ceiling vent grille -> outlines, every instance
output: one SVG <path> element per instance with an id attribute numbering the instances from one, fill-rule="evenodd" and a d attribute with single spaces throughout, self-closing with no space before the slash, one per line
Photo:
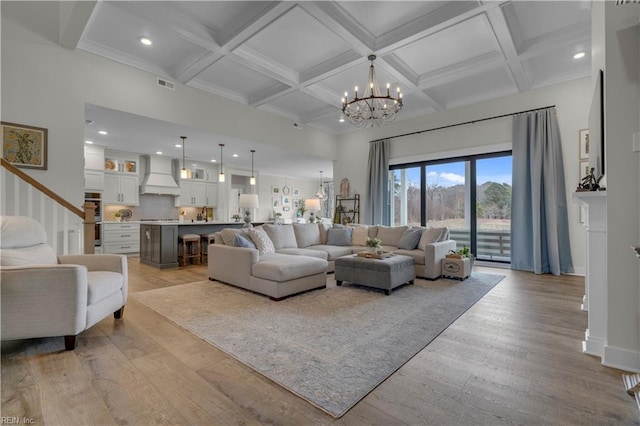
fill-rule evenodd
<path id="1" fill-rule="evenodd" d="M 158 86 L 160 86 L 166 88 L 170 90 L 174 90 L 175 88 L 175 83 L 161 78 L 158 78 L 157 81 Z"/>

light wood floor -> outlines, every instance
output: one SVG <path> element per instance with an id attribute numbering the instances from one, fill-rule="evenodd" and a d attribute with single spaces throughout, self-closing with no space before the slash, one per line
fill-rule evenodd
<path id="1" fill-rule="evenodd" d="M 35 425 L 167 425 L 306 424 L 385 425 L 412 424 L 445 425 L 531 425 L 640 424 L 640 415 L 632 398 L 624 390 L 620 371 L 601 366 L 599 359 L 580 353 L 586 325 L 586 313 L 579 311 L 584 285 L 581 277 L 557 277 L 478 267 L 481 271 L 507 274 L 506 278 L 429 345 L 340 419 L 336 420 L 129 297 L 123 320 L 106 319 L 82 334 L 75 352 L 64 352 L 62 338 L 35 339 L 2 343 L 2 415 L 32 419 Z M 207 279 L 205 266 L 196 266 L 162 271 L 140 264 L 137 258 L 130 258 L 130 293 Z"/>

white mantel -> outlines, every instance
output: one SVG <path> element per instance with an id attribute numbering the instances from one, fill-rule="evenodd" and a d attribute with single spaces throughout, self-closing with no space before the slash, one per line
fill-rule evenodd
<path id="1" fill-rule="evenodd" d="M 573 192 L 573 199 L 585 206 L 586 210 L 584 225 L 587 233 L 585 255 L 585 294 L 582 309 L 588 311 L 588 325 L 583 343 L 583 352 L 592 355 L 603 357 L 607 331 L 607 249 L 607 196 L 606 191 L 590 191 L 588 192 Z"/>

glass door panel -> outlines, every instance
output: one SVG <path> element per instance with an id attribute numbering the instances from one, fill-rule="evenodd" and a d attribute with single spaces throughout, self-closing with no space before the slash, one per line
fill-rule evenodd
<path id="1" fill-rule="evenodd" d="M 407 225 L 408 226 L 420 226 L 421 220 L 421 205 L 422 205 L 420 193 L 420 167 L 407 168 L 391 170 L 392 199 L 391 206 L 391 221 L 393 226 Z"/>
<path id="2" fill-rule="evenodd" d="M 459 248 L 465 245 L 470 247 L 470 224 L 471 218 L 469 213 L 470 195 L 467 186 L 469 171 L 469 161 L 464 161 L 429 165 L 425 166 L 426 182 L 426 197 L 425 201 L 426 223 L 427 227 L 441 227 L 445 226 L 450 229 L 451 239 L 456 240 Z"/>
<path id="3" fill-rule="evenodd" d="M 512 178 L 512 156 L 506 156 L 480 159 L 476 160 L 477 233 L 477 248 L 476 257 L 481 260 L 510 261 L 510 234 Z"/>

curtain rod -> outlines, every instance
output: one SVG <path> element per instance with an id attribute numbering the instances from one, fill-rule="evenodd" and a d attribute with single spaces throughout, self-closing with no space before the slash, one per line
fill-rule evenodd
<path id="1" fill-rule="evenodd" d="M 500 115 L 484 118 L 469 121 L 460 123 L 443 126 L 435 128 L 422 130 L 398 135 L 374 140 L 370 141 L 370 143 L 382 141 L 388 139 L 392 139 L 414 135 L 415 135 L 432 131 L 444 129 L 458 126 L 470 124 L 474 124 L 479 122 L 491 120 L 515 115 L 530 112 L 546 109 L 553 108 L 556 106 L 554 104 L 549 106 L 543 107 Z"/>

